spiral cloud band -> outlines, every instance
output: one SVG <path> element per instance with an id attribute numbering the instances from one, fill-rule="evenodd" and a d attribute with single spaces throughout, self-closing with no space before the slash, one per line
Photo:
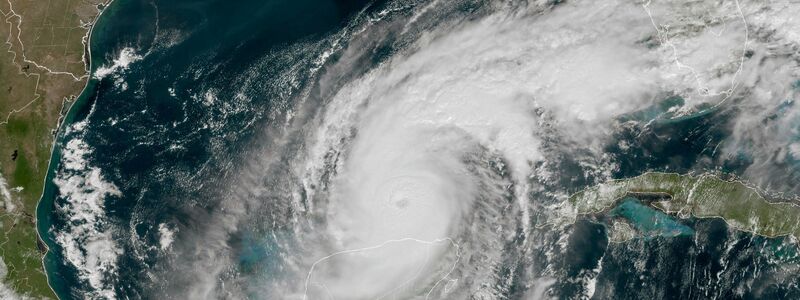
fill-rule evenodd
<path id="1" fill-rule="evenodd" d="M 602 181 L 615 166 L 605 159 L 601 148 L 610 143 L 617 117 L 647 108 L 673 94 L 687 101 L 673 112 L 675 116 L 690 115 L 733 99 L 740 91 L 785 92 L 748 73 L 767 77 L 750 51 L 762 47 L 754 32 L 775 27 L 759 15 L 759 4 L 740 5 L 738 1 L 707 3 L 676 1 L 571 1 L 567 3 L 490 4 L 480 8 L 479 17 L 463 17 L 443 2 L 424 3 L 410 8 L 397 5 L 367 16 L 330 39 L 331 49 L 320 54 L 312 88 L 306 89 L 279 129 L 269 130 L 265 148 L 235 186 L 237 200 L 227 205 L 224 213 L 212 217 L 224 232 L 208 230 L 198 234 L 199 239 L 225 240 L 218 238 L 240 230 L 240 220 L 267 219 L 264 230 L 279 250 L 280 276 L 227 274 L 226 245 L 215 245 L 195 254 L 198 266 L 211 271 L 209 276 L 197 275 L 197 298 L 234 294 L 240 289 L 298 299 L 344 299 L 463 298 L 500 299 L 515 289 L 528 298 L 540 297 L 551 283 L 552 270 L 535 264 L 535 259 L 552 259 L 559 254 L 538 250 L 571 209 L 563 203 L 570 190 L 548 190 L 548 184 L 558 180 L 560 170 L 551 162 L 552 149 L 562 144 L 581 145 L 582 167 Z M 376 35 L 393 36 L 394 49 L 378 56 Z M 777 31 L 770 38 L 796 44 L 796 37 Z M 261 181 L 280 182 L 280 188 L 269 188 Z M 273 226 L 278 218 L 291 224 L 287 227 Z M 376 66 L 365 67 L 365 60 L 380 61 Z M 734 136 L 746 136 L 746 124 Z M 775 99 L 763 96 L 761 104 Z M 540 196 L 561 201 L 544 201 Z"/>
<path id="2" fill-rule="evenodd" d="M 458 28 L 424 34 L 409 54 L 400 54 L 358 79 L 345 85 L 327 105 L 318 137 L 334 137 L 334 142 L 356 131 L 333 184 L 326 227 L 333 249 L 370 249 L 319 261 L 309 278 L 311 298 L 373 298 L 381 295 L 412 296 L 436 286 L 438 278 L 455 279 L 446 269 L 452 262 L 463 268 L 481 268 L 468 261 L 453 262 L 454 246 L 434 243 L 447 238 L 457 244 L 473 239 L 481 242 L 514 238 L 491 230 L 500 224 L 480 224 L 487 210 L 520 212 L 497 214 L 516 219 L 523 236 L 527 236 L 532 224 L 529 194 L 532 166 L 542 161 L 540 128 L 543 120 L 536 115 L 539 108 L 555 114 L 577 141 L 593 144 L 613 117 L 646 105 L 656 91 L 678 86 L 693 89 L 693 81 L 706 85 L 700 73 L 670 62 L 669 51 L 651 51 L 638 42 L 655 33 L 646 9 L 629 3 L 581 3 L 579 7 L 557 8 L 547 14 L 500 13 Z M 481 158 L 495 158 L 504 161 L 507 182 L 484 174 L 496 170 L 478 170 Z M 511 189 L 514 205 L 511 210 L 495 196 L 505 189 Z M 717 85 L 703 91 L 707 94 L 730 86 Z M 403 293 L 398 282 L 417 286 Z M 727 54 L 741 53 L 741 48 L 732 47 Z M 311 149 L 327 149 L 333 145 L 320 145 Z M 500 257 L 486 259 L 489 264 Z"/>

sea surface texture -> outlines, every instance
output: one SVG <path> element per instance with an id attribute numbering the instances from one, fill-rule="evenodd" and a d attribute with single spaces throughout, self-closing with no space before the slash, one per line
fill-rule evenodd
<path id="1" fill-rule="evenodd" d="M 91 41 L 91 79 L 60 128 L 37 218 L 38 231 L 49 249 L 44 261 L 49 283 L 61 299 L 663 299 L 800 298 L 800 257 L 794 235 L 772 236 L 748 224 L 775 224 L 766 201 L 798 203 L 800 166 L 800 109 L 796 104 L 800 75 L 799 5 L 767 2 L 707 1 L 533 1 L 513 4 L 506 1 L 114 0 L 94 26 Z M 696 215 L 703 207 L 674 211 L 664 209 L 674 195 L 693 195 L 694 189 L 672 182 L 667 194 L 635 190 L 603 207 L 571 201 L 570 196 L 591 187 L 601 197 L 603 184 L 650 172 L 719 179 L 704 191 L 760 195 L 761 219 L 726 219 L 725 215 L 746 216 L 714 199 L 719 215 Z"/>

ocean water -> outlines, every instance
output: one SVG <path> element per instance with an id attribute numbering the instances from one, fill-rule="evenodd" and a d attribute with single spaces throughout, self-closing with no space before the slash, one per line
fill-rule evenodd
<path id="1" fill-rule="evenodd" d="M 51 165 L 45 194 L 37 212 L 39 232 L 51 250 L 44 260 L 51 285 L 61 299 L 315 299 L 325 293 L 368 296 L 377 291 L 400 298 L 424 295 L 432 299 L 477 297 L 519 299 L 539 296 L 613 298 L 798 297 L 796 243 L 788 238 L 769 239 L 732 231 L 718 219 L 683 219 L 657 211 L 636 200 L 625 201 L 608 213 L 583 217 L 563 228 L 551 228 L 546 209 L 563 196 L 609 178 L 635 176 L 647 171 L 692 172 L 715 170 L 741 174 L 752 164 L 752 150 L 730 158 L 717 149 L 733 134 L 729 121 L 740 113 L 735 103 L 672 119 L 670 109 L 686 104 L 683 98 L 671 96 L 613 118 L 609 142 L 591 146 L 570 137 L 602 132 L 579 131 L 557 118 L 561 107 L 527 91 L 511 94 L 512 84 L 533 85 L 539 78 L 521 67 L 531 60 L 543 68 L 571 61 L 524 43 L 543 32 L 536 9 L 491 18 L 496 11 L 519 9 L 515 6 L 479 1 L 270 1 L 175 0 L 165 1 L 115 0 L 96 24 L 91 37 L 93 78 L 64 121 Z M 609 217 L 626 217 L 640 236 L 624 243 L 608 243 L 606 225 Z M 359 290 L 320 289 L 315 280 Z M 606 76 L 615 64 L 595 66 Z M 518 106 L 519 102 L 540 102 L 541 106 Z M 337 194 L 353 202 L 335 202 Z M 418 99 L 438 99 L 434 106 Z M 420 128 L 410 134 L 397 129 Z M 798 171 L 787 167 L 786 178 Z M 595 50 L 575 56 L 595 55 Z M 445 239 L 433 234 L 450 233 Z"/>
<path id="2" fill-rule="evenodd" d="M 291 95 L 303 84 L 320 53 L 331 48 L 329 36 L 347 26 L 355 14 L 368 8 L 366 1 L 238 1 L 155 1 L 115 0 L 102 15 L 91 35 L 92 70 L 106 76 L 93 78 L 66 118 L 53 159 L 46 193 L 38 209 L 39 229 L 51 250 L 45 260 L 51 284 L 61 299 L 108 297 L 118 299 L 152 297 L 154 265 L 168 248 L 163 234 L 198 221 L 191 214 L 213 209 L 215 204 L 208 195 L 218 195 L 220 190 L 213 178 L 226 178 L 241 162 L 236 154 L 246 148 L 253 135 L 286 107 Z M 250 237 L 241 238 L 243 265 L 268 255 L 263 248 L 247 247 Z M 80 157 L 70 161 L 83 165 L 71 170 L 63 164 L 69 154 Z M 77 241 L 72 249 L 65 249 L 59 239 Z M 95 182 L 81 177 L 95 170 L 98 176 Z M 66 189 L 78 189 L 72 194 L 67 194 Z M 82 145 L 70 148 L 71 141 Z M 79 130 L 74 124 L 84 124 Z"/>
<path id="3" fill-rule="evenodd" d="M 611 217 L 622 217 L 632 224 L 635 229 L 643 236 L 647 237 L 660 236 L 668 236 L 673 237 L 683 235 L 693 235 L 694 231 L 690 228 L 682 224 L 668 215 L 642 203 L 636 198 L 628 197 L 608 212 Z"/>

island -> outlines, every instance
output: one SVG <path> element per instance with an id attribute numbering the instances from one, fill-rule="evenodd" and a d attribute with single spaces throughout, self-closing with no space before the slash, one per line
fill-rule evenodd
<path id="1" fill-rule="evenodd" d="M 569 197 L 569 202 L 577 215 L 599 213 L 609 209 L 628 197 L 645 198 L 652 199 L 650 205 L 666 213 L 675 214 L 683 217 L 710 218 L 721 218 L 734 229 L 768 237 L 792 236 L 800 240 L 800 206 L 784 199 L 769 201 L 757 189 L 735 180 L 725 180 L 713 174 L 706 174 L 694 176 L 671 173 L 661 173 L 651 172 L 635 177 L 610 181 L 587 188 Z"/>
<path id="2" fill-rule="evenodd" d="M 0 297 L 47 299 L 57 298 L 48 283 L 42 260 L 47 247 L 40 241 L 36 227 L 35 211 L 43 189 L 55 136 L 61 119 L 73 101 L 83 91 L 89 77 L 89 64 L 88 43 L 91 26 L 110 0 L 54 1 L 9 0 L 0 2 L 4 22 L 0 29 L 5 46 L 0 51 L 0 231 Z"/>

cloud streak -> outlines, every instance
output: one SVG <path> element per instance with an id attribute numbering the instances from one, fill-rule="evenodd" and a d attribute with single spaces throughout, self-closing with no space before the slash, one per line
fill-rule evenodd
<path id="1" fill-rule="evenodd" d="M 435 2 L 409 14 L 391 15 L 392 10 L 343 35 L 348 42 L 336 41 L 337 51 L 323 52 L 327 60 L 312 87 L 305 89 L 279 129 L 269 129 L 263 146 L 221 204 L 224 209 L 190 239 L 224 241 L 246 230 L 269 232 L 264 239 L 278 249 L 272 254 L 281 268 L 274 277 L 237 273 L 235 247 L 225 242 L 211 243 L 207 249 L 195 250 L 195 270 L 212 270 L 205 274 L 194 274 L 196 297 L 243 297 L 244 291 L 295 299 L 408 297 L 459 298 L 476 295 L 499 299 L 509 292 L 514 280 L 533 282 L 526 293 L 543 298 L 557 275 L 547 270 L 536 273 L 532 261 L 524 258 L 541 246 L 534 240 L 548 220 L 537 219 L 544 204 L 532 194 L 547 193 L 563 200 L 565 190 L 550 190 L 538 183 L 561 175 L 549 163 L 548 144 L 579 145 L 598 161 L 603 161 L 619 116 L 649 108 L 671 94 L 686 100 L 674 116 L 690 116 L 710 107 L 739 106 L 745 112 L 732 121 L 733 135 L 725 151 L 734 152 L 741 144 L 784 149 L 786 159 L 798 153 L 796 111 L 792 105 L 774 128 L 781 140 L 779 146 L 754 129 L 763 116 L 762 110 L 793 94 L 788 84 L 773 84 L 796 73 L 791 55 L 774 54 L 797 43 L 797 36 L 765 17 L 760 3 L 660 1 L 580 1 L 559 4 L 535 3 L 521 8 L 489 3 L 474 17 L 438 14 L 449 4 Z M 400 45 L 377 65 L 371 65 L 375 36 L 392 36 Z M 501 270 L 510 262 L 522 265 L 520 274 L 505 275 Z M 607 177 L 609 165 L 581 165 Z M 203 242 L 172 245 L 187 252 Z M 247 228 L 254 219 L 265 225 L 258 229 Z"/>

